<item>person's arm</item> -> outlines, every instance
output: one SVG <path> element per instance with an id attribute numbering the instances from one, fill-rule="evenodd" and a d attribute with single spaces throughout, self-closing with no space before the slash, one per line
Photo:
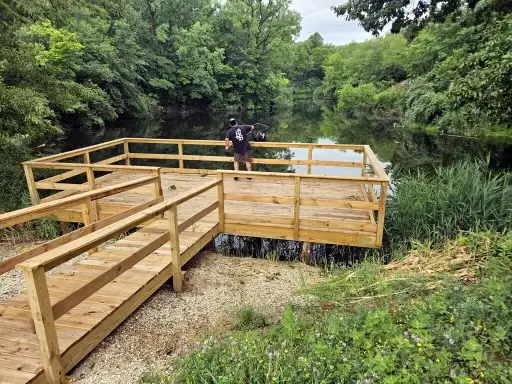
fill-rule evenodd
<path id="1" fill-rule="evenodd" d="M 253 131 L 254 131 L 255 127 L 252 125 L 246 125 L 244 126 L 245 130 L 245 135 L 247 135 Z"/>
<path id="2" fill-rule="evenodd" d="M 226 135 L 225 142 L 225 146 L 226 150 L 230 150 L 229 149 L 231 145 L 229 134 L 229 130 L 228 133 Z"/>

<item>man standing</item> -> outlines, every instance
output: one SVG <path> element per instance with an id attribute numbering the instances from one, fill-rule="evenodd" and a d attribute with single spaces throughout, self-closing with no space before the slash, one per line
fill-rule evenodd
<path id="1" fill-rule="evenodd" d="M 254 126 L 250 125 L 238 125 L 236 120 L 233 117 L 230 121 L 231 127 L 226 134 L 226 150 L 230 149 L 230 142 L 233 144 L 235 152 L 234 159 L 234 167 L 235 171 L 239 171 L 239 162 L 245 162 L 248 171 L 252 171 L 252 163 L 251 148 L 249 143 L 248 136 L 254 129 Z M 238 180 L 237 176 L 234 180 Z"/>

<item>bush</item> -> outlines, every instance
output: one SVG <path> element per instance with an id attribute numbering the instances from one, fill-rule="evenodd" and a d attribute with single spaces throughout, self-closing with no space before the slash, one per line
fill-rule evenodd
<path id="1" fill-rule="evenodd" d="M 0 212 L 12 211 L 23 207 L 24 197 L 28 194 L 23 168 L 19 163 L 28 160 L 30 155 L 30 150 L 21 139 L 4 138 L 0 137 Z"/>
<path id="2" fill-rule="evenodd" d="M 450 166 L 437 168 L 432 176 L 420 171 L 404 175 L 392 189 L 392 193 L 387 206 L 386 233 L 392 244 L 405 243 L 415 240 L 422 242 L 429 241 L 437 243 L 447 238 L 455 238 L 460 231 L 488 231 L 501 232 L 510 228 L 512 224 L 512 188 L 510 175 L 503 173 L 490 173 L 483 162 L 463 162 Z"/>
<path id="3" fill-rule="evenodd" d="M 429 293 L 410 295 L 396 295 L 392 301 L 373 300 L 374 306 L 352 306 L 333 307 L 316 313 L 287 310 L 280 325 L 273 327 L 267 332 L 247 332 L 209 338 L 199 349 L 179 360 L 175 375 L 154 377 L 152 383 L 384 383 L 503 383 L 512 381 L 512 366 L 509 355 L 512 338 L 512 294 L 512 236 L 496 241 L 488 252 L 493 256 L 476 284 L 464 284 L 453 278 L 445 278 L 445 289 Z M 346 271 L 341 277 L 351 281 L 356 290 L 346 296 L 356 300 L 368 284 L 366 272 L 359 281 L 358 269 Z M 318 285 L 314 291 L 330 290 L 331 283 Z M 384 286 L 376 295 L 388 292 Z"/>

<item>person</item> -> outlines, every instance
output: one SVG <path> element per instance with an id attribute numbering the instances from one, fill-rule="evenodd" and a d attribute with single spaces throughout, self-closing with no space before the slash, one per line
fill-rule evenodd
<path id="1" fill-rule="evenodd" d="M 230 150 L 231 142 L 234 147 L 234 167 L 235 171 L 239 171 L 239 166 L 240 162 L 245 162 L 248 171 L 252 171 L 252 163 L 251 148 L 249 143 L 248 136 L 254 129 L 254 126 L 250 125 L 238 125 L 236 119 L 230 118 L 230 124 L 231 128 L 226 132 L 226 150 Z M 234 180 L 238 180 L 237 176 Z"/>

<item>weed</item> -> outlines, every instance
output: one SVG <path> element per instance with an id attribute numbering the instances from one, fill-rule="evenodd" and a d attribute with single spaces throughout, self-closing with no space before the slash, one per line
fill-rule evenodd
<path id="1" fill-rule="evenodd" d="M 266 324 L 265 317 L 251 306 L 246 306 L 239 311 L 236 315 L 236 320 L 234 328 L 238 330 L 253 330 L 264 327 Z"/>

